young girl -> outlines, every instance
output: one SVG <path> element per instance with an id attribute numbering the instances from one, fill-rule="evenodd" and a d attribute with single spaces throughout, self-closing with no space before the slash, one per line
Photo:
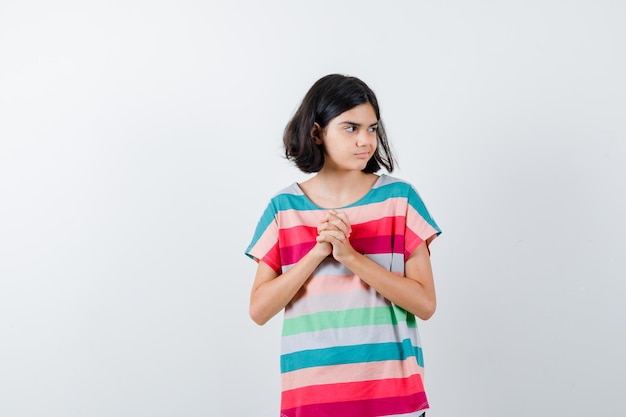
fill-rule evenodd
<path id="1" fill-rule="evenodd" d="M 386 174 L 375 174 L 383 167 L 391 174 L 395 163 L 384 130 L 376 97 L 372 90 L 358 78 L 333 74 L 321 78 L 311 87 L 284 133 L 285 153 L 304 173 L 317 173 L 305 182 L 293 184 L 274 195 L 262 216 L 246 254 L 258 262 L 250 300 L 250 316 L 256 323 L 263 324 L 284 309 L 281 355 L 282 392 L 280 415 L 284 417 L 327 417 L 421 416 L 428 407 L 423 385 L 423 359 L 416 317 L 426 321 L 435 312 L 436 300 L 428 246 L 440 231 L 413 186 Z"/>

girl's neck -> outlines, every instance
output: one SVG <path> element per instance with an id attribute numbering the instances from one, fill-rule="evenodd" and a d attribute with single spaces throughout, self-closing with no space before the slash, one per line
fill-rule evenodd
<path id="1" fill-rule="evenodd" d="M 299 185 L 302 190 L 312 202 L 321 207 L 328 208 L 337 208 L 346 206 L 357 201 L 369 192 L 379 177 L 378 175 L 365 173 L 359 171 L 355 172 L 354 171 L 345 173 L 329 172 L 322 170 L 313 177 Z"/>

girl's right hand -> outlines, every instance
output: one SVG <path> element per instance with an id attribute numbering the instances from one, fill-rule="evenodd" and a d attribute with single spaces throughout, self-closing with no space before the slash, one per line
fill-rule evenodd
<path id="1" fill-rule="evenodd" d="M 326 242 L 316 242 L 316 244 L 312 249 L 311 251 L 314 255 L 319 256 L 325 258 L 331 254 L 333 249 L 332 245 L 330 243 Z"/>

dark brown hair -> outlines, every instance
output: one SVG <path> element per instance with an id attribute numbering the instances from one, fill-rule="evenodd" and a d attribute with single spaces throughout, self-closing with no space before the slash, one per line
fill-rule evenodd
<path id="1" fill-rule="evenodd" d="M 324 152 L 323 145 L 316 144 L 312 136 L 312 130 L 316 122 L 323 130 L 333 118 L 361 104 L 371 103 L 378 121 L 377 136 L 377 147 L 375 153 L 364 168 L 362 172 L 373 173 L 379 171 L 383 166 L 390 174 L 394 168 L 394 158 L 391 152 L 381 118 L 377 99 L 373 91 L 362 81 L 355 77 L 336 74 L 331 74 L 323 77 L 314 83 L 305 96 L 297 111 L 284 130 L 283 139 L 286 158 L 295 163 L 302 172 L 311 173 L 320 171 L 324 164 Z"/>

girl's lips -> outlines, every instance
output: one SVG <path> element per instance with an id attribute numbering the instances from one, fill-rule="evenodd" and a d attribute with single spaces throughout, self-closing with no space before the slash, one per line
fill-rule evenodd
<path id="1" fill-rule="evenodd" d="M 369 156 L 369 152 L 361 152 L 359 153 L 355 153 L 355 156 L 358 158 L 368 158 Z"/>

